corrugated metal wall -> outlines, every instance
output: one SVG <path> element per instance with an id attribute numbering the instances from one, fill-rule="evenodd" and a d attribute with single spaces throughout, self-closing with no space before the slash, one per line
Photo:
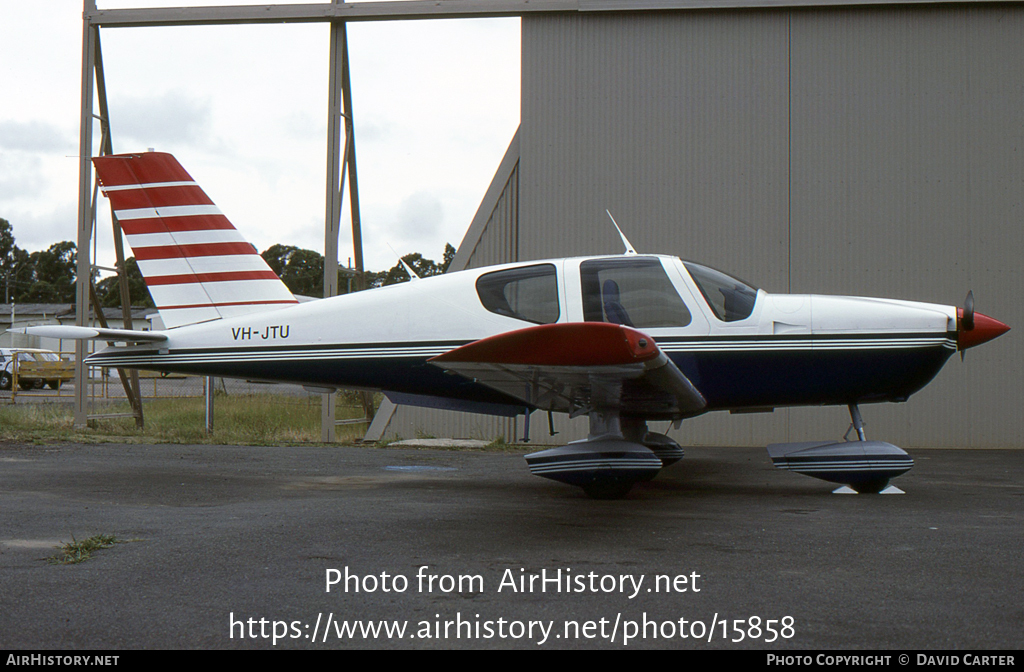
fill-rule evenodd
<path id="1" fill-rule="evenodd" d="M 451 271 L 518 261 L 519 221 L 519 156 L 520 148 L 518 134 L 513 139 L 452 263 Z M 366 440 L 444 437 L 482 439 L 491 440 L 500 436 L 509 441 L 522 434 L 522 420 L 518 419 L 406 406 L 396 406 L 385 400 L 367 433 Z"/>
<path id="2" fill-rule="evenodd" d="M 677 12 L 531 18 L 522 19 L 523 79 L 521 139 L 520 256 L 524 258 L 622 252 L 622 246 L 604 211 L 608 208 L 637 250 L 673 254 L 730 270 L 765 287 L 785 290 L 788 279 L 788 14 L 760 12 Z M 731 417 L 703 432 L 684 425 L 682 443 L 755 444 L 766 429 L 775 434 L 785 431 L 785 414 Z M 588 423 L 560 418 L 558 440 L 584 438 Z M 541 441 L 544 427 L 536 427 L 533 437 Z"/>
<path id="3" fill-rule="evenodd" d="M 518 215 L 519 199 L 518 176 L 519 176 L 517 164 L 508 179 L 490 216 L 481 234 L 472 245 L 468 258 L 463 268 L 473 268 L 512 262 L 518 260 L 519 220 Z"/>
<path id="4" fill-rule="evenodd" d="M 1024 389 L 1024 309 L 1021 304 L 1024 203 L 1024 6 L 991 5 L 984 7 L 924 7 L 798 12 L 792 14 L 792 178 L 793 290 L 884 296 L 962 305 L 967 289 L 974 289 L 977 309 L 1016 327 L 1009 335 L 966 354 L 966 362 L 951 361 L 932 384 L 905 404 L 867 407 L 864 412 L 874 434 L 904 445 L 1020 446 L 1024 441 L 1024 415 L 1020 410 Z M 792 412 L 792 421 L 820 435 L 826 413 Z"/>
<path id="5" fill-rule="evenodd" d="M 603 210 L 609 208 L 638 250 L 676 254 L 722 268 L 772 291 L 854 294 L 960 304 L 969 288 L 975 291 L 978 310 L 1018 328 L 997 341 L 968 353 L 966 365 L 951 360 L 935 382 L 906 403 L 864 407 L 869 436 L 906 446 L 1020 446 L 1024 435 L 1024 371 L 1021 255 L 1024 244 L 1024 7 L 1004 4 L 982 6 L 927 6 L 789 10 L 699 11 L 530 16 L 522 18 L 523 82 L 519 164 L 518 253 L 521 259 L 621 252 L 621 245 Z M 850 422 L 845 409 L 801 409 L 749 416 L 714 414 L 688 421 L 672 435 L 685 444 L 763 444 L 773 441 L 838 437 Z M 546 436 L 546 421 L 537 413 L 532 434 L 536 441 Z M 584 435 L 584 422 L 556 437 L 561 442 Z"/>

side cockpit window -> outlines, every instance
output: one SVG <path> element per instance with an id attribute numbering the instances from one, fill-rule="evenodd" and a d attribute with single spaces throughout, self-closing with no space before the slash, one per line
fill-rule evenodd
<path id="1" fill-rule="evenodd" d="M 488 311 L 508 317 L 538 324 L 547 324 L 557 322 L 560 314 L 555 266 L 548 263 L 492 272 L 480 276 L 475 285 L 481 302 Z"/>
<path id="2" fill-rule="evenodd" d="M 602 321 L 638 328 L 683 327 L 691 322 L 691 314 L 657 258 L 626 258 L 585 260 L 580 266 L 584 317 L 584 321 Z"/>
<path id="3" fill-rule="evenodd" d="M 749 318 L 753 311 L 758 290 L 743 281 L 711 268 L 690 262 L 683 262 L 706 301 L 718 319 L 727 322 L 737 321 Z"/>

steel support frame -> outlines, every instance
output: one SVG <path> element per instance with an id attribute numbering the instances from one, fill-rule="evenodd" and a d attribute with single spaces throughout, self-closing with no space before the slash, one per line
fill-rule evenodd
<path id="1" fill-rule="evenodd" d="M 356 290 L 365 288 L 355 142 L 346 25 L 344 21 L 333 21 L 330 30 L 328 129 L 324 285 L 324 299 L 338 294 L 338 243 L 342 207 L 344 199 L 346 174 L 348 178 L 353 245 L 356 270 Z M 334 442 L 336 437 L 336 393 L 326 393 L 322 396 L 321 437 L 322 442 Z M 345 140 L 343 152 L 341 148 L 342 134 Z"/>
<path id="2" fill-rule="evenodd" d="M 328 129 L 328 179 L 325 230 L 325 297 L 337 294 L 337 253 L 344 182 L 347 170 L 349 185 L 357 289 L 364 288 L 363 266 L 354 140 L 352 129 L 352 104 L 348 68 L 346 22 L 443 18 L 474 18 L 519 16 L 536 12 L 573 12 L 586 10 L 587 0 L 448 0 L 444 3 L 428 0 L 347 3 L 338 1 L 292 5 L 219 6 L 137 9 L 97 9 L 96 0 L 83 0 L 83 40 L 79 167 L 79 194 L 77 248 L 76 326 L 85 326 L 88 312 L 92 264 L 90 245 L 94 216 L 90 197 L 93 185 L 91 158 L 93 147 L 93 104 L 98 63 L 100 27 L 131 27 L 329 22 L 331 27 L 329 120 Z M 76 340 L 74 426 L 87 426 L 85 342 Z M 324 441 L 334 441 L 334 397 L 333 393 L 324 397 L 322 409 L 322 437 Z M 364 410 L 372 418 L 372 400 L 364 395 Z M 342 127 L 346 132 L 345 150 L 340 149 Z"/>
<path id="3" fill-rule="evenodd" d="M 132 27 L 160 25 L 205 25 L 274 22 L 331 22 L 327 187 L 325 231 L 324 297 L 335 296 L 338 290 L 338 240 L 346 174 L 349 188 L 357 289 L 365 288 L 353 126 L 346 25 L 339 17 L 348 5 L 337 1 L 312 5 L 267 5 L 256 7 L 206 7 L 141 10 L 98 10 L 95 0 L 83 0 L 82 76 L 79 163 L 79 193 L 77 247 L 76 326 L 87 326 L 93 263 L 90 246 L 95 218 L 92 171 L 94 99 L 99 89 L 105 131 L 101 153 L 111 152 L 99 37 L 99 27 Z M 88 424 L 86 350 L 85 341 L 76 341 L 74 425 L 81 428 Z M 324 395 L 322 406 L 322 437 L 325 442 L 335 439 L 335 394 Z M 123 270 L 120 240 L 116 240 L 119 270 Z M 372 399 L 364 397 L 367 415 L 372 415 Z M 142 417 L 140 402 L 134 410 L 139 423 Z M 138 391 L 138 384 L 133 380 L 125 386 Z M 115 217 L 113 234 L 118 238 L 119 228 Z M 345 138 L 344 151 L 340 149 L 342 132 Z M 391 8 L 383 7 L 383 14 L 391 15 Z M 126 327 L 131 329 L 128 311 Z"/>
<path id="4" fill-rule="evenodd" d="M 90 246 L 96 219 L 96 194 L 91 174 L 91 161 L 93 137 L 93 120 L 99 118 L 102 130 L 100 154 L 112 154 L 112 146 L 100 41 L 98 27 L 85 23 L 83 34 L 82 108 L 81 113 L 79 206 L 76 251 L 76 326 L 86 326 L 90 302 L 103 327 L 107 327 L 93 282 L 93 261 Z M 76 340 L 74 426 L 79 427 L 87 426 L 89 418 L 86 406 L 88 378 L 84 362 L 86 346 L 85 341 Z M 119 221 L 112 212 L 113 230 L 124 328 L 132 329 L 131 307 Z M 144 425 L 138 371 L 118 369 L 119 376 L 132 409 L 131 415 L 140 429 Z M 93 95 L 98 95 L 100 110 L 98 117 L 92 112 Z M 85 0 L 86 14 L 90 6 L 95 6 L 95 0 Z"/>
<path id="5" fill-rule="evenodd" d="M 87 18 L 96 8 L 95 0 L 84 0 L 83 39 L 79 163 L 80 174 L 79 181 L 78 227 L 77 235 L 76 326 L 85 326 L 87 317 L 92 265 L 90 245 L 92 221 L 92 207 L 90 201 L 92 186 L 91 158 L 93 143 L 93 110 L 95 54 L 99 28 Z M 86 391 L 87 376 L 84 362 L 87 344 L 82 340 L 75 340 L 75 384 L 74 427 L 83 427 L 87 426 Z"/>

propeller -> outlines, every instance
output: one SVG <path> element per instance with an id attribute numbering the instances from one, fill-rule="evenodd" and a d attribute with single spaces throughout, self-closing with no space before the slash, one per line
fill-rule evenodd
<path id="1" fill-rule="evenodd" d="M 973 290 L 970 289 L 965 299 L 964 308 L 958 311 L 958 332 L 974 330 L 974 303 Z M 964 362 L 965 358 L 965 348 L 960 348 L 961 361 Z M 958 334 L 958 342 L 959 340 L 959 332 Z"/>
<path id="2" fill-rule="evenodd" d="M 970 331 L 974 329 L 974 301 L 973 292 L 972 290 L 968 292 L 966 297 L 961 320 L 962 329 L 966 331 Z"/>
<path id="3" fill-rule="evenodd" d="M 980 313 L 975 314 L 973 291 L 969 291 L 966 297 L 964 307 L 957 309 L 957 347 L 960 352 L 963 361 L 966 349 L 976 346 L 993 339 L 1001 335 L 1010 329 L 1006 324 Z"/>

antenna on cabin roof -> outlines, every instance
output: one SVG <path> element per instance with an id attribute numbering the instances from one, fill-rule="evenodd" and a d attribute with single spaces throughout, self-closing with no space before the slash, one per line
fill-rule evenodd
<path id="1" fill-rule="evenodd" d="M 611 220 L 617 231 L 624 245 L 625 248 L 624 255 L 636 255 L 637 253 L 632 245 L 625 236 L 612 215 L 608 209 L 605 210 Z"/>
<path id="2" fill-rule="evenodd" d="M 411 281 L 422 279 L 411 266 L 405 262 L 401 255 L 395 250 L 395 248 L 388 243 L 388 246 L 392 251 L 398 258 L 400 263 L 405 269 L 409 275 Z"/>

